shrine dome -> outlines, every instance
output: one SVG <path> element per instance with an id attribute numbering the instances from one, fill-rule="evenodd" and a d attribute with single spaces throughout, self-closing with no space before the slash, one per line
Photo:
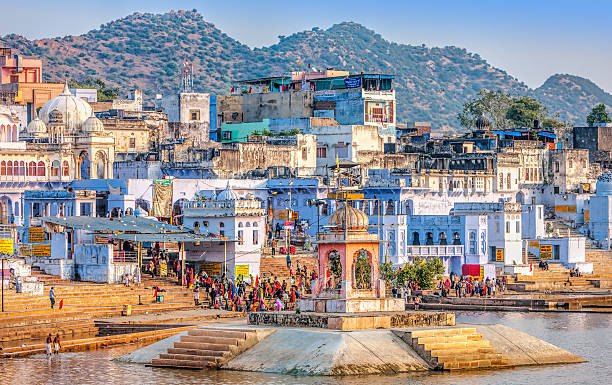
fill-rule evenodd
<path id="1" fill-rule="evenodd" d="M 598 177 L 596 184 L 596 196 L 607 196 L 612 195 L 612 171 L 607 171 Z"/>
<path id="2" fill-rule="evenodd" d="M 92 114 L 92 107 L 85 101 L 71 94 L 66 83 L 62 94 L 50 100 L 42 106 L 39 112 L 40 119 L 47 125 L 51 122 L 65 125 L 66 132 L 76 133 L 82 127 L 85 122 Z"/>
<path id="3" fill-rule="evenodd" d="M 218 201 L 229 201 L 238 200 L 238 198 L 236 194 L 231 188 L 228 183 L 225 189 L 219 193 L 216 197 L 217 202 Z"/>
<path id="4" fill-rule="evenodd" d="M 356 208 L 344 205 L 329 216 L 328 226 L 343 230 L 345 227 L 345 217 L 346 219 L 346 228 L 349 230 L 363 230 L 367 229 L 369 222 L 367 214 Z"/>
<path id="5" fill-rule="evenodd" d="M 33 137 L 36 136 L 46 135 L 47 133 L 47 128 L 44 122 L 37 116 L 37 117 L 30 122 L 27 126 L 25 131 L 28 135 Z"/>
<path id="6" fill-rule="evenodd" d="M 104 126 L 100 119 L 98 119 L 93 113 L 85 122 L 83 125 L 82 130 L 85 133 L 91 133 L 104 132 Z"/>

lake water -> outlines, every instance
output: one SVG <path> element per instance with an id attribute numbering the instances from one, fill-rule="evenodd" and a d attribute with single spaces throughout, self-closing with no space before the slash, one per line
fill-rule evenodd
<path id="1" fill-rule="evenodd" d="M 604 384 L 612 379 L 612 366 L 610 362 L 612 339 L 612 314 L 568 313 L 456 312 L 457 323 L 498 323 L 523 331 L 585 358 L 588 362 L 578 364 L 522 367 L 497 371 L 476 371 L 449 373 L 413 373 L 389 376 L 329 377 L 299 377 L 283 375 L 215 370 L 194 371 L 153 368 L 133 364 L 115 363 L 111 359 L 135 350 L 136 346 L 126 346 L 89 352 L 63 353 L 58 357 L 49 359 L 44 355 L 8 360 L 0 360 L 0 383 L 5 384 L 160 384 L 316 384 L 358 384 L 369 385 L 406 383 L 411 384 L 533 384 L 541 385 L 572 384 Z"/>

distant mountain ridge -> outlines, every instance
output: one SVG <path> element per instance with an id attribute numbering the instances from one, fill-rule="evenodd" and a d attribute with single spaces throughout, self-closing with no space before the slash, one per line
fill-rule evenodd
<path id="1" fill-rule="evenodd" d="M 232 80 L 281 74 L 297 69 L 297 59 L 302 63 L 301 70 L 308 64 L 319 69 L 334 67 L 359 73 L 364 59 L 364 71 L 394 74 L 398 103 L 398 121 L 432 121 L 435 126 L 460 127 L 456 117 L 464 102 L 474 97 L 481 88 L 502 90 L 509 93 L 535 96 L 562 120 L 583 124 L 588 113 L 595 104 L 602 103 L 612 107 L 612 96 L 587 79 L 571 75 L 553 75 L 540 87 L 534 90 L 502 70 L 491 66 L 477 54 L 452 46 L 440 48 L 400 44 L 383 39 L 380 35 L 357 23 L 347 22 L 337 24 L 325 30 L 318 28 L 280 37 L 279 43 L 266 47 L 252 49 L 226 35 L 195 11 L 174 11 L 164 14 L 136 13 L 103 25 L 82 35 L 47 39 L 29 40 L 14 34 L 0 37 L 0 44 L 11 47 L 19 54 L 43 57 L 46 81 L 62 81 L 66 76 L 78 78 L 88 76 L 99 77 L 112 86 L 118 86 L 125 90 L 132 87 L 142 88 L 148 95 L 160 92 L 176 92 L 179 87 L 178 69 L 185 57 L 194 63 L 194 89 L 205 92 L 228 93 Z"/>

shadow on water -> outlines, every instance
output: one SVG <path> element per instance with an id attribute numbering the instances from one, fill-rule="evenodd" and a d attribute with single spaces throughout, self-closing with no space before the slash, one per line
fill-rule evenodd
<path id="1" fill-rule="evenodd" d="M 611 352 L 610 345 L 612 338 L 612 316 L 607 314 L 565 313 L 456 312 L 457 323 L 499 323 L 530 334 L 585 358 L 588 362 L 579 364 L 529 367 L 492 371 L 476 371 L 445 373 L 414 373 L 391 376 L 327 377 L 298 377 L 274 374 L 210 370 L 198 371 L 162 369 L 114 362 L 110 360 L 137 349 L 134 345 L 80 353 L 64 353 L 57 357 L 48 358 L 44 355 L 0 361 L 1 383 L 16 384 L 32 383 L 53 384 L 245 384 L 331 384 L 381 385 L 402 383 L 411 384 L 456 384 L 460 383 L 479 384 L 579 384 L 604 383 L 612 374 L 609 358 Z"/>

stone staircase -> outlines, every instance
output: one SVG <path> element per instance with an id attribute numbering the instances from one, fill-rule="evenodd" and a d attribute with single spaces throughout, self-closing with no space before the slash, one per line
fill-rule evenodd
<path id="1" fill-rule="evenodd" d="M 268 256 L 261 259 L 260 271 L 261 273 L 260 278 L 272 277 L 285 278 L 290 278 L 290 273 L 286 263 L 286 256 Z M 292 255 L 291 257 L 293 274 L 296 270 L 299 261 L 300 267 L 306 266 L 309 274 L 314 270 L 318 272 L 318 258 L 315 256 L 306 255 L 298 256 Z"/>
<path id="2" fill-rule="evenodd" d="M 590 281 L 591 275 L 584 275 L 580 277 L 570 277 L 568 268 L 559 263 L 549 263 L 549 270 L 543 270 L 538 267 L 537 263 L 533 264 L 533 275 L 528 275 L 516 274 L 513 281 L 508 280 L 508 289 L 510 290 L 523 292 L 528 291 L 582 291 L 595 289 L 595 287 Z"/>
<path id="3" fill-rule="evenodd" d="M 0 313 L 0 341 L 4 346 L 8 341 L 42 338 L 50 332 L 62 335 L 91 334 L 97 331 L 92 320 L 101 318 L 121 315 L 124 305 L 132 305 L 132 314 L 138 314 L 179 310 L 194 307 L 192 291 L 178 285 L 173 281 L 162 279 L 144 279 L 142 284 L 128 287 L 120 284 L 101 284 L 65 281 L 57 277 L 41 274 L 43 280 L 54 283 L 46 285 L 43 296 L 17 293 L 13 290 L 4 293 L 4 312 Z M 156 302 L 153 289 L 155 285 L 165 289 L 163 302 Z M 48 293 L 52 285 L 56 295 L 56 305 L 54 309 L 50 308 Z M 207 299 L 205 293 L 201 293 L 201 299 L 204 303 Z M 63 299 L 63 309 L 59 309 L 59 301 Z"/>
<path id="4" fill-rule="evenodd" d="M 586 250 L 585 261 L 593 264 L 593 274 L 586 277 L 590 283 L 599 288 L 612 288 L 612 251 L 602 250 Z"/>
<path id="5" fill-rule="evenodd" d="M 461 370 L 495 368 L 510 367 L 508 361 L 503 358 L 501 353 L 495 353 L 495 348 L 491 347 L 488 340 L 483 339 L 482 335 L 477 333 L 476 328 L 446 328 L 442 329 L 426 329 L 410 331 L 396 331 L 396 334 L 412 347 L 418 354 L 436 370 Z"/>
<path id="6" fill-rule="evenodd" d="M 259 342 L 262 337 L 256 330 L 228 329 L 200 328 L 189 330 L 187 335 L 181 336 L 179 341 L 175 342 L 172 348 L 168 348 L 167 353 L 160 354 L 159 358 L 152 360 L 151 366 L 156 367 L 202 369 L 208 367 L 218 368 L 237 355 Z"/>

